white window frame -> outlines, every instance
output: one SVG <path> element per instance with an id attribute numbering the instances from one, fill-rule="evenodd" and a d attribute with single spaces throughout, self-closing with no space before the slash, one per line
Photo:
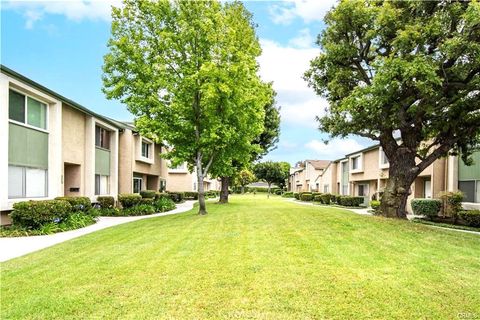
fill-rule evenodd
<path id="1" fill-rule="evenodd" d="M 13 165 L 9 164 L 8 167 L 14 167 L 21 168 L 22 170 L 22 195 L 13 197 L 8 196 L 9 201 L 10 200 L 25 199 L 39 199 L 48 198 L 49 185 L 48 180 L 49 176 L 48 171 L 48 169 L 36 168 L 27 166 L 23 166 Z M 27 191 L 26 193 L 27 186 L 26 182 L 27 176 L 27 169 L 41 170 L 45 171 L 45 192 L 43 196 L 27 196 Z M 8 185 L 8 181 L 9 177 L 7 177 L 7 183 Z M 7 173 L 10 174 L 10 172 Z"/>
<path id="2" fill-rule="evenodd" d="M 136 143 L 137 145 L 137 152 L 136 150 L 137 155 L 136 160 L 139 161 L 150 164 L 154 164 L 155 145 L 153 141 L 144 137 L 140 136 Z M 142 153 L 143 142 L 149 145 L 148 152 L 148 157 L 144 157 Z"/>
<path id="3" fill-rule="evenodd" d="M 349 161 L 350 174 L 351 173 L 356 173 L 363 172 L 363 153 L 358 153 L 360 154 L 355 154 L 350 156 L 348 161 Z M 356 169 L 353 168 L 353 159 L 357 159 L 358 157 L 358 168 Z"/>
<path id="4" fill-rule="evenodd" d="M 94 190 L 95 196 L 99 196 L 110 195 L 110 190 L 111 176 L 109 175 L 94 174 Z M 102 190 L 101 183 L 101 178 L 103 177 L 107 177 L 107 184 L 106 189 L 107 189 L 106 193 L 101 193 L 101 188 Z M 99 188 L 99 192 L 97 195 L 97 190 L 96 186 L 97 176 L 100 176 L 100 183 Z"/>
<path id="5" fill-rule="evenodd" d="M 389 168 L 389 161 L 384 152 L 382 147 L 379 147 L 379 168 L 384 169 L 385 169 Z M 383 162 L 384 158 L 386 161 L 386 163 Z"/>
<path id="6" fill-rule="evenodd" d="M 135 193 L 136 193 L 134 189 L 135 181 L 135 180 L 139 180 L 140 182 L 140 188 L 139 193 L 142 189 L 143 185 L 143 178 L 137 177 L 133 177 L 132 182 L 132 192 Z"/>
<path id="7" fill-rule="evenodd" d="M 11 123 L 15 124 L 42 132 L 47 133 L 49 133 L 49 103 L 42 99 L 40 99 L 29 94 L 23 91 L 19 90 L 15 88 L 9 87 L 9 91 L 11 90 L 17 92 L 17 93 L 25 96 L 24 103 L 25 110 L 24 112 L 25 122 L 21 122 L 16 120 L 10 119 L 10 115 L 8 115 L 8 121 Z M 28 124 L 28 106 L 27 102 L 28 98 L 30 98 L 39 102 L 45 105 L 46 107 L 46 117 L 45 121 L 46 121 L 45 129 L 41 128 Z M 8 98 L 9 102 L 7 106 L 7 107 L 9 111 L 10 95 L 11 94 L 8 94 Z"/>

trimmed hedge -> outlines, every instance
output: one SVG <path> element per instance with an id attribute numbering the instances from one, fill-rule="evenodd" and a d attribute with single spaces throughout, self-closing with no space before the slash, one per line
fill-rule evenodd
<path id="1" fill-rule="evenodd" d="M 336 200 L 339 205 L 350 207 L 358 207 L 365 202 L 363 197 L 353 196 L 338 196 Z"/>
<path id="2" fill-rule="evenodd" d="M 82 211 L 86 212 L 92 208 L 92 204 L 90 200 L 91 199 L 87 197 L 75 196 L 66 196 L 62 197 L 56 197 L 55 200 L 63 200 L 69 202 L 72 207 L 72 210 L 77 211 Z"/>
<path id="3" fill-rule="evenodd" d="M 283 193 L 282 197 L 289 198 L 294 198 L 294 193 L 292 192 L 286 192 L 284 193 Z"/>
<path id="4" fill-rule="evenodd" d="M 302 193 L 300 196 L 300 200 L 303 201 L 313 201 L 314 197 L 312 193 Z"/>
<path id="5" fill-rule="evenodd" d="M 474 227 L 480 227 L 480 210 L 463 210 L 459 212 L 459 217 L 460 215 L 461 219 L 465 221 L 469 226 Z"/>
<path id="6" fill-rule="evenodd" d="M 155 198 L 156 192 L 155 190 L 141 190 L 140 193 L 139 193 L 142 198 L 149 198 L 151 199 Z"/>
<path id="7" fill-rule="evenodd" d="M 171 199 L 170 195 L 168 193 L 164 192 L 156 192 L 155 197 L 154 199 L 156 200 L 164 198 L 169 199 Z"/>
<path id="8" fill-rule="evenodd" d="M 138 194 L 119 194 L 118 196 L 118 200 L 122 207 L 123 208 L 125 209 L 130 208 L 137 205 L 141 203 L 142 197 Z"/>
<path id="9" fill-rule="evenodd" d="M 111 196 L 98 196 L 97 199 L 97 201 L 100 206 L 100 208 L 105 209 L 110 209 L 114 207 L 115 205 L 115 199 Z"/>
<path id="10" fill-rule="evenodd" d="M 184 201 L 185 194 L 182 192 L 167 192 L 170 196 L 170 197 L 175 203 L 179 203 Z"/>
<path id="11" fill-rule="evenodd" d="M 380 212 L 380 208 L 381 202 L 377 200 L 374 200 L 370 201 L 370 206 L 372 209 L 374 214 L 379 214 Z"/>
<path id="12" fill-rule="evenodd" d="M 441 208 L 442 204 L 441 200 L 435 199 L 412 199 L 411 202 L 412 209 L 414 214 L 417 215 L 423 215 L 428 217 L 431 218 L 438 216 L 438 214 Z"/>
<path id="13" fill-rule="evenodd" d="M 340 196 L 336 194 L 332 194 L 331 197 L 331 203 L 337 203 L 338 201 L 338 199 Z"/>
<path id="14" fill-rule="evenodd" d="M 13 204 L 13 210 L 10 216 L 12 220 L 13 225 L 29 228 L 36 229 L 40 228 L 43 225 L 50 223 L 58 223 L 68 218 L 73 212 L 72 205 L 68 202 L 64 200 L 44 200 L 40 201 L 26 201 Z"/>
<path id="15" fill-rule="evenodd" d="M 293 193 L 293 195 L 296 200 L 300 200 L 300 193 Z"/>
<path id="16" fill-rule="evenodd" d="M 331 194 L 327 193 L 319 195 L 321 203 L 324 204 L 329 205 L 331 202 Z"/>
<path id="17" fill-rule="evenodd" d="M 198 192 L 184 192 L 184 198 L 187 200 L 198 200 Z"/>
<path id="18" fill-rule="evenodd" d="M 275 195 L 282 195 L 282 190 L 280 189 L 276 189 L 274 192 Z"/>
<path id="19" fill-rule="evenodd" d="M 169 198 L 160 198 L 156 200 L 155 200 L 153 204 L 153 205 L 155 208 L 156 212 L 163 212 L 172 210 L 176 208 L 176 206 L 174 202 Z"/>
<path id="20" fill-rule="evenodd" d="M 315 203 L 316 202 L 320 202 L 321 204 L 321 196 L 319 195 L 315 195 L 314 198 Z"/>

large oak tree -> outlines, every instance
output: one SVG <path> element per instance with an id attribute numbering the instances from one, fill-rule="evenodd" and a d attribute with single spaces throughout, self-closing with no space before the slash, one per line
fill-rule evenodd
<path id="1" fill-rule="evenodd" d="M 221 3 L 217 1 L 171 1 L 125 0 L 123 8 L 113 8 L 111 37 L 108 43 L 109 50 L 104 59 L 104 91 L 108 98 L 120 99 L 136 117 L 135 124 L 142 134 L 152 135 L 172 146 L 166 156 L 174 165 L 186 161 L 190 170 L 196 169 L 199 195 L 199 214 L 206 214 L 203 180 L 215 166 L 217 172 L 228 169 L 232 159 L 242 158 L 258 148 L 251 143 L 263 130 L 264 107 L 272 95 L 269 85 L 259 79 L 257 57 L 262 53 L 250 14 L 240 2 Z"/>
<path id="2" fill-rule="evenodd" d="M 463 1 L 367 1 L 346 0 L 341 2 L 325 16 L 326 28 L 318 38 L 317 42 L 321 49 L 320 55 L 313 60 L 305 78 L 318 94 L 326 97 L 330 105 L 325 116 L 319 118 L 320 130 L 327 132 L 333 137 L 343 137 L 354 134 L 379 141 L 390 163 L 389 179 L 382 198 L 381 211 L 385 216 L 405 218 L 406 214 L 405 206 L 411 185 L 419 174 L 436 160 L 451 153 L 460 153 L 467 163 L 473 147 L 479 142 L 480 130 L 480 3 Z"/>

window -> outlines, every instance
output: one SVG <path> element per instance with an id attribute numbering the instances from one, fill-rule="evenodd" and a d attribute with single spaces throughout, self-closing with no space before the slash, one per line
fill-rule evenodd
<path id="1" fill-rule="evenodd" d="M 358 187 L 358 196 L 362 196 L 363 197 L 368 195 L 368 185 L 363 184 L 359 184 Z"/>
<path id="2" fill-rule="evenodd" d="M 464 194 L 464 201 L 467 202 L 480 202 L 480 180 L 474 181 L 476 180 L 473 180 L 469 181 L 459 181 L 458 186 L 459 190 L 463 192 Z"/>
<path id="3" fill-rule="evenodd" d="M 134 177 L 133 180 L 133 193 L 139 193 L 142 189 L 143 180 L 142 178 Z"/>
<path id="4" fill-rule="evenodd" d="M 47 170 L 27 167 L 9 165 L 8 188 L 8 198 L 26 198 L 47 197 Z"/>
<path id="5" fill-rule="evenodd" d="M 95 145 L 98 147 L 109 150 L 110 148 L 110 132 L 106 129 L 96 125 L 95 130 Z"/>
<path id="6" fill-rule="evenodd" d="M 356 170 L 360 169 L 359 164 L 359 162 L 360 156 L 356 156 L 356 157 L 351 158 L 351 168 L 352 170 Z"/>
<path id="7" fill-rule="evenodd" d="M 150 143 L 148 143 L 144 141 L 142 141 L 141 149 L 141 153 L 142 157 L 146 158 L 150 158 Z"/>
<path id="8" fill-rule="evenodd" d="M 9 119 L 22 123 L 27 124 L 34 127 L 46 130 L 47 126 L 47 105 L 37 100 L 12 90 L 9 90 Z"/>
<path id="9" fill-rule="evenodd" d="M 95 177 L 95 195 L 105 195 L 109 194 L 109 176 L 96 174 Z"/>
<path id="10" fill-rule="evenodd" d="M 166 180 L 162 179 L 160 179 L 160 192 L 164 192 L 166 189 Z"/>
<path id="11" fill-rule="evenodd" d="M 329 193 L 329 185 L 324 185 L 324 193 Z"/>
<path id="12" fill-rule="evenodd" d="M 381 166 L 385 166 L 389 164 L 388 158 L 387 158 L 385 153 L 381 148 L 380 151 L 380 162 Z"/>

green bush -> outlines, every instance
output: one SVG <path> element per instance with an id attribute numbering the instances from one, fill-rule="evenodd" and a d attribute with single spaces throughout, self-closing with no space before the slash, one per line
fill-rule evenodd
<path id="1" fill-rule="evenodd" d="M 321 203 L 321 195 L 314 195 L 314 201 L 317 202 Z"/>
<path id="2" fill-rule="evenodd" d="M 461 192 L 445 192 L 447 193 L 443 193 L 440 197 L 443 203 L 442 202 L 443 213 L 444 215 L 453 217 L 456 220 L 459 215 L 460 211 L 462 211 L 462 203 L 464 196 L 465 195 Z"/>
<path id="3" fill-rule="evenodd" d="M 333 194 L 331 196 L 330 202 L 331 200 L 331 203 L 337 203 L 338 201 L 339 195 Z"/>
<path id="4" fill-rule="evenodd" d="M 283 193 L 282 197 L 287 198 L 292 198 L 294 197 L 294 193 L 292 192 L 287 192 Z"/>
<path id="5" fill-rule="evenodd" d="M 293 193 L 294 198 L 297 200 L 301 199 L 300 198 L 300 193 Z"/>
<path id="6" fill-rule="evenodd" d="M 282 195 L 282 190 L 280 189 L 276 189 L 274 192 L 275 195 Z"/>
<path id="7" fill-rule="evenodd" d="M 463 221 L 464 220 L 469 226 L 474 227 L 480 227 L 480 210 L 461 210 L 460 212 L 459 210 L 459 215 Z"/>
<path id="8" fill-rule="evenodd" d="M 113 208 L 115 205 L 115 199 L 111 196 L 98 196 L 97 199 L 98 205 L 99 203 L 100 208 L 104 209 Z"/>
<path id="9" fill-rule="evenodd" d="M 38 229 L 43 225 L 49 223 L 58 223 L 69 217 L 72 213 L 72 207 L 69 202 L 62 200 L 44 200 L 40 201 L 26 201 L 13 204 L 13 210 L 11 214 L 12 224 L 27 228 Z"/>
<path id="10" fill-rule="evenodd" d="M 423 215 L 428 217 L 431 218 L 438 216 L 442 204 L 440 200 L 436 199 L 412 199 L 411 202 L 412 209 L 414 214 L 417 215 Z"/>
<path id="11" fill-rule="evenodd" d="M 64 231 L 82 228 L 92 224 L 96 221 L 92 216 L 79 212 L 72 214 L 59 224 L 58 225 L 58 231 Z"/>
<path id="12" fill-rule="evenodd" d="M 321 203 L 324 204 L 329 205 L 331 202 L 331 194 L 327 193 L 319 195 Z"/>
<path id="13" fill-rule="evenodd" d="M 185 196 L 183 192 L 168 192 L 168 195 L 169 193 L 171 199 L 176 203 L 180 203 L 184 201 L 184 198 Z"/>
<path id="14" fill-rule="evenodd" d="M 169 195 L 167 192 L 156 192 L 155 196 L 155 200 L 157 200 L 163 198 L 171 199 L 170 193 Z"/>
<path id="15" fill-rule="evenodd" d="M 102 208 L 98 209 L 98 212 L 99 216 L 123 216 L 122 212 L 124 212 L 121 209 L 117 208 L 113 207 L 115 208 Z"/>
<path id="16" fill-rule="evenodd" d="M 142 197 L 138 194 L 119 194 L 118 196 L 118 200 L 124 209 L 133 207 L 139 204 L 140 204 Z"/>
<path id="17" fill-rule="evenodd" d="M 155 213 L 156 211 L 155 207 L 153 205 L 145 204 L 140 204 L 133 206 L 122 210 L 122 215 L 127 216 L 135 216 L 150 215 Z"/>
<path id="18" fill-rule="evenodd" d="M 155 207 L 156 212 L 164 212 L 172 210 L 176 208 L 176 206 L 174 202 L 169 198 L 159 198 L 153 203 L 154 209 Z"/>
<path id="19" fill-rule="evenodd" d="M 357 207 L 364 203 L 364 199 L 363 197 L 351 196 L 338 196 L 337 198 L 336 196 L 337 203 L 340 205 L 350 207 Z"/>
<path id="20" fill-rule="evenodd" d="M 302 193 L 300 197 L 300 200 L 305 201 L 313 201 L 314 196 L 312 195 L 314 194 L 308 193 Z"/>
<path id="21" fill-rule="evenodd" d="M 82 211 L 86 212 L 92 208 L 92 204 L 90 200 L 91 199 L 87 197 L 73 196 L 65 196 L 63 197 L 56 197 L 55 200 L 63 200 L 69 202 L 72 207 L 73 212 L 74 211 Z"/>
<path id="22" fill-rule="evenodd" d="M 141 199 L 139 204 L 142 204 L 153 205 L 153 204 L 155 200 L 154 198 L 143 198 Z"/>
<path id="23" fill-rule="evenodd" d="M 187 200 L 198 200 L 198 192 L 184 192 L 185 198 Z"/>
<path id="24" fill-rule="evenodd" d="M 152 199 L 155 198 L 156 192 L 155 190 L 141 190 L 140 192 L 140 196 L 143 198 L 148 198 Z"/>
<path id="25" fill-rule="evenodd" d="M 381 202 L 377 200 L 373 200 L 371 201 L 370 202 L 370 206 L 376 215 L 377 213 L 378 215 L 380 207 L 381 203 Z"/>

